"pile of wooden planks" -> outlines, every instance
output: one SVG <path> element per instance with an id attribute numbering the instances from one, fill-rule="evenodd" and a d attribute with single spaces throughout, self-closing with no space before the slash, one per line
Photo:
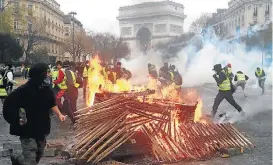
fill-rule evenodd
<path id="1" fill-rule="evenodd" d="M 77 142 L 72 149 L 76 155 L 76 159 L 85 159 L 89 162 L 96 163 L 100 161 L 124 143 L 134 135 L 136 131 L 143 131 L 149 137 L 152 148 L 153 154 L 158 161 L 176 161 L 188 159 L 203 159 L 215 155 L 217 150 L 222 147 L 253 147 L 253 145 L 238 131 L 230 124 L 221 125 L 205 124 L 197 123 L 193 122 L 195 104 L 194 106 L 180 105 L 170 103 L 166 104 L 162 103 L 149 103 L 143 102 L 145 98 L 141 101 L 136 98 L 142 95 L 148 95 L 152 91 L 147 91 L 142 93 L 120 94 L 115 94 L 105 101 L 95 104 L 90 108 L 81 109 L 77 111 L 76 136 Z M 183 112 L 183 107 L 187 107 L 186 110 L 192 112 Z M 179 120 L 185 120 L 184 122 Z"/>

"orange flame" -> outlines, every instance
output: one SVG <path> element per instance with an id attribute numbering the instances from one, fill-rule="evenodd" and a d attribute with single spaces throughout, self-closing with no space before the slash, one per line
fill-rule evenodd
<path id="1" fill-rule="evenodd" d="M 95 56 L 90 62 L 90 66 L 93 69 L 90 75 L 88 75 L 88 87 L 89 89 L 87 93 L 87 98 L 86 102 L 87 106 L 91 107 L 94 103 L 95 98 L 95 94 L 103 91 L 108 92 L 116 92 L 114 93 L 121 92 L 130 91 L 131 87 L 130 82 L 126 80 L 121 79 L 117 80 L 115 84 L 114 84 L 109 80 L 108 80 L 102 75 L 102 71 L 103 67 L 100 64 L 100 60 L 98 56 Z"/>

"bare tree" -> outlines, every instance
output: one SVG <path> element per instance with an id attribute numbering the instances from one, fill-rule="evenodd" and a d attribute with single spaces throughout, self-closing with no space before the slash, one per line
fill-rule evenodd
<path id="1" fill-rule="evenodd" d="M 82 32 L 75 33 L 74 44 L 74 51 L 73 48 L 73 40 L 70 38 L 67 39 L 64 46 L 65 51 L 67 51 L 72 57 L 73 61 L 77 61 L 76 60 L 80 61 L 81 57 L 86 57 L 87 53 L 87 49 L 89 45 L 87 44 L 90 40 L 87 36 L 85 32 L 84 31 L 80 31 Z"/>
<path id="2" fill-rule="evenodd" d="M 89 38 L 90 39 L 88 39 L 91 46 L 90 45 L 88 49 L 87 47 L 87 51 L 92 54 L 97 54 L 95 53 L 100 52 L 98 53 L 100 57 L 103 61 L 108 61 L 108 62 L 113 59 L 115 63 L 118 59 L 125 58 L 130 54 L 130 50 L 128 44 L 122 40 L 122 38 L 117 37 L 109 33 L 101 33 L 93 34 L 95 33 L 90 33 Z"/>
<path id="3" fill-rule="evenodd" d="M 194 21 L 192 23 L 189 28 L 189 32 L 194 33 L 201 33 L 204 28 L 207 28 L 210 24 L 211 26 L 211 23 L 212 19 L 211 21 L 212 15 L 209 13 L 203 13 L 201 16 Z"/>
<path id="4" fill-rule="evenodd" d="M 43 41 L 47 40 L 48 38 L 45 27 L 46 23 L 46 21 L 44 20 L 40 20 L 34 19 L 31 21 L 29 21 L 26 27 L 26 29 L 24 34 L 22 34 L 23 39 L 22 44 L 25 55 L 25 61 L 28 61 L 30 53 L 31 53 L 37 49 L 41 46 Z"/>

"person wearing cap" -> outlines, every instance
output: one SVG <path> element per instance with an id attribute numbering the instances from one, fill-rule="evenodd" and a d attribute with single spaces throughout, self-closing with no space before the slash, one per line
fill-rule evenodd
<path id="1" fill-rule="evenodd" d="M 257 66 L 255 73 L 256 78 L 258 79 L 258 83 L 260 87 L 262 90 L 262 94 L 264 94 L 265 90 L 264 83 L 265 85 L 266 76 L 264 70 L 258 67 Z"/>
<path id="2" fill-rule="evenodd" d="M 212 76 L 215 80 L 219 89 L 218 93 L 216 96 L 212 109 L 212 117 L 214 118 L 217 112 L 217 110 L 221 102 L 225 99 L 233 106 L 234 106 L 241 115 L 244 116 L 245 113 L 244 112 L 241 107 L 237 104 L 235 100 L 234 101 L 233 93 L 231 90 L 231 85 L 232 85 L 226 73 L 222 68 L 221 64 L 216 64 L 213 69 L 215 72 L 216 73 Z"/>
<path id="3" fill-rule="evenodd" d="M 49 78 L 50 71 L 48 67 L 45 63 L 38 63 L 33 65 L 29 73 L 30 78 L 27 83 L 19 87 L 12 92 L 6 99 L 3 106 L 3 114 L 4 118 L 10 125 L 10 134 L 12 135 L 19 136 L 21 144 L 22 150 L 22 154 L 13 153 L 13 150 L 11 150 L 11 157 L 12 165 L 37 165 L 42 157 L 46 143 L 46 138 L 50 133 L 50 114 L 51 110 L 57 115 L 60 121 L 64 121 L 65 117 L 60 111 L 57 106 L 55 96 L 53 92 L 50 87 L 50 76 Z"/>
<path id="4" fill-rule="evenodd" d="M 92 70 L 93 70 L 91 66 L 90 68 L 90 62 L 88 59 L 85 63 L 85 67 L 84 67 L 82 76 L 83 78 L 83 96 L 84 100 L 86 97 L 86 93 L 88 85 L 88 79 L 91 74 L 92 74 Z"/>
<path id="5" fill-rule="evenodd" d="M 57 85 L 58 91 L 56 95 L 56 102 L 58 106 L 61 111 L 63 110 L 63 105 L 61 100 L 64 96 L 67 89 L 65 77 L 65 72 L 63 68 L 63 63 L 61 61 L 57 61 L 56 63 L 56 67 L 58 70 L 58 72 L 57 79 L 53 81 L 53 83 L 56 87 Z"/>
<path id="6" fill-rule="evenodd" d="M 234 79 L 235 83 L 236 81 L 235 88 L 236 86 L 236 91 L 239 86 L 242 87 L 243 92 L 245 97 L 247 97 L 245 93 L 245 89 L 244 91 L 246 83 L 246 81 L 250 78 L 241 71 L 238 71 L 235 76 Z"/>

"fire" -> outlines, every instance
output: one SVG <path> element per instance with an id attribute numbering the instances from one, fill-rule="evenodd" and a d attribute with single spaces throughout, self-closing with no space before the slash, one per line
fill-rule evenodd
<path id="1" fill-rule="evenodd" d="M 199 99 L 198 104 L 196 108 L 194 118 L 194 122 L 199 122 L 202 116 L 202 111 L 203 103 L 201 99 Z"/>
<path id="2" fill-rule="evenodd" d="M 114 93 L 130 91 L 131 87 L 130 82 L 126 80 L 122 79 L 117 80 L 115 84 L 114 84 L 109 80 L 108 80 L 102 75 L 102 71 L 103 67 L 100 64 L 100 60 L 98 56 L 94 56 L 96 57 L 90 61 L 90 67 L 92 67 L 92 72 L 88 77 L 88 88 L 86 103 L 88 107 L 90 107 L 94 104 L 95 96 L 96 93 L 105 92 L 114 92 Z"/>
<path id="3" fill-rule="evenodd" d="M 206 124 L 209 122 L 203 118 L 203 111 L 202 113 L 203 109 L 203 100 L 202 102 L 201 97 L 198 102 L 198 104 L 196 108 L 194 118 L 194 122 L 198 122 L 201 123 Z"/>

